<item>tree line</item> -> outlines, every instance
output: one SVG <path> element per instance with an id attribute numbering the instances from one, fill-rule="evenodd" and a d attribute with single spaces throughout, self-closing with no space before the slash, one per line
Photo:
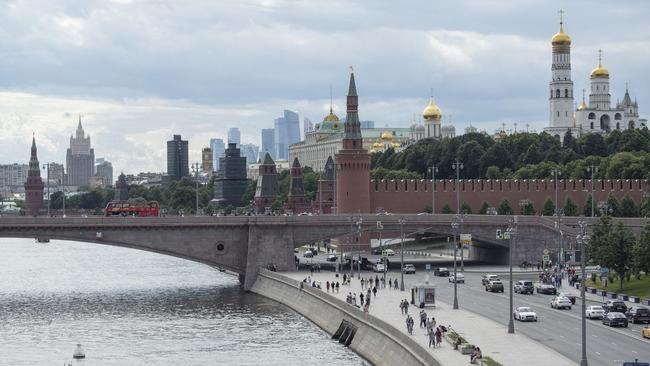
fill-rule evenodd
<path id="1" fill-rule="evenodd" d="M 471 133 L 439 140 L 423 139 L 399 152 L 391 149 L 372 155 L 372 167 L 376 175 L 396 177 L 391 179 L 431 178 L 430 168 L 435 164 L 438 169 L 435 179 L 454 179 L 457 175 L 451 164 L 457 159 L 464 164 L 460 174 L 461 179 L 547 179 L 553 177 L 553 170 L 560 170 L 562 179 L 591 179 L 591 173 L 586 169 L 592 166 L 596 168 L 594 179 L 650 179 L 650 131 L 646 128 L 621 131 L 616 130 L 606 135 L 593 133 L 574 138 L 569 130 L 561 140 L 547 133 L 515 133 L 495 139 L 485 133 Z"/>
<path id="2" fill-rule="evenodd" d="M 620 221 L 614 223 L 610 215 L 606 215 L 600 218 L 598 223 L 593 229 L 593 233 L 590 241 L 586 248 L 588 256 L 593 263 L 614 271 L 610 278 L 616 278 L 619 282 L 619 290 L 623 290 L 624 286 L 624 281 L 629 281 L 632 275 L 639 279 L 642 273 L 646 275 L 650 274 L 650 222 L 646 225 L 642 233 L 639 237 L 635 237 L 634 233 Z"/>

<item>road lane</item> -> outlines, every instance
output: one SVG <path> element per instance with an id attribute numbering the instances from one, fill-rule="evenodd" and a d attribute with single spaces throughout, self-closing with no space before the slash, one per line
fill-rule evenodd
<path id="1" fill-rule="evenodd" d="M 550 302 L 553 296 L 540 294 L 528 295 L 514 294 L 514 306 L 529 306 L 538 313 L 539 322 L 515 322 L 516 330 L 560 353 L 579 362 L 581 351 L 580 316 L 581 307 L 579 298 L 571 310 L 558 310 L 550 308 Z M 587 325 L 588 342 L 587 344 L 589 364 L 599 366 L 613 366 L 615 361 L 625 360 L 632 361 L 636 358 L 645 361 L 650 361 L 650 341 L 642 338 L 641 333 L 642 325 L 630 324 L 629 328 L 613 328 L 605 326 L 598 320 L 588 320 Z M 504 324 L 504 337 L 508 320 L 508 281 L 502 277 L 506 290 L 503 294 L 486 292 L 481 284 L 480 273 L 465 273 L 467 283 L 458 285 L 459 306 Z M 441 300 L 451 303 L 453 299 L 453 284 L 449 283 L 447 278 L 431 277 L 431 281 L 437 285 L 437 295 Z M 407 284 L 413 285 L 424 280 L 423 270 L 414 276 L 405 276 Z M 389 275 L 392 277 L 400 274 L 396 272 Z M 522 276 L 531 278 L 531 274 Z"/>

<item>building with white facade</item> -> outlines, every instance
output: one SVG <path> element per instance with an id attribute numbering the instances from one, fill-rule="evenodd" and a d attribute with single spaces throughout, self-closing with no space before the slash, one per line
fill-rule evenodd
<path id="1" fill-rule="evenodd" d="M 582 101 L 578 108 L 574 110 L 574 86 L 571 76 L 571 61 L 570 52 L 572 40 L 564 30 L 564 25 L 561 17 L 559 32 L 552 37 L 552 76 L 549 86 L 549 124 L 543 131 L 562 139 L 569 130 L 575 137 L 585 133 L 607 133 L 613 130 L 623 130 L 643 127 L 647 127 L 647 120 L 640 117 L 638 111 L 638 102 L 632 100 L 627 89 L 623 101 L 612 107 L 611 101 L 609 71 L 602 65 L 602 52 L 600 51 L 598 66 L 592 70 L 590 77 L 590 91 L 588 105 L 585 100 L 584 91 Z"/>

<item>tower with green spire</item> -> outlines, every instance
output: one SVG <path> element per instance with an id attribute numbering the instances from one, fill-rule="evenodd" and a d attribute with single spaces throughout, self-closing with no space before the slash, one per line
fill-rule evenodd
<path id="1" fill-rule="evenodd" d="M 44 185 L 40 173 L 40 164 L 37 155 L 37 148 L 35 142 L 35 137 L 33 137 L 31 149 L 31 155 L 29 163 L 28 177 L 24 185 L 25 191 L 25 199 L 26 215 L 31 216 L 38 216 L 40 211 L 43 207 L 43 199 Z"/>

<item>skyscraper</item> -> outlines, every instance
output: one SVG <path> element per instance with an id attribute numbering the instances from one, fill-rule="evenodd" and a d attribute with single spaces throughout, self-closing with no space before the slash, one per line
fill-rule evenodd
<path id="1" fill-rule="evenodd" d="M 40 175 L 40 164 L 37 157 L 37 149 L 35 143 L 35 138 L 33 138 L 31 150 L 31 154 L 27 179 L 24 184 L 25 192 L 25 197 L 26 215 L 31 216 L 37 216 L 40 210 L 43 206 L 43 198 L 44 184 Z"/>
<path id="2" fill-rule="evenodd" d="M 230 128 L 228 131 L 228 144 L 233 143 L 240 145 L 241 143 L 241 134 L 239 128 Z"/>
<path id="3" fill-rule="evenodd" d="M 100 177 L 102 181 L 104 186 L 109 186 L 113 184 L 113 168 L 112 163 L 102 158 L 97 159 L 97 163 L 95 167 L 96 171 L 96 176 Z"/>
<path id="4" fill-rule="evenodd" d="M 83 186 L 88 185 L 89 179 L 94 173 L 94 166 L 95 160 L 94 155 L 94 151 L 91 147 L 91 141 L 90 136 L 85 136 L 81 121 L 80 115 L 75 137 L 70 136 L 70 148 L 67 149 L 66 158 L 67 184 L 71 186 Z"/>
<path id="5" fill-rule="evenodd" d="M 213 157 L 213 170 L 217 172 L 220 168 L 219 161 L 220 163 L 220 158 L 224 156 L 225 146 L 223 139 L 213 138 L 211 139 L 210 140 L 210 148 L 212 149 Z"/>
<path id="6" fill-rule="evenodd" d="M 213 169 L 213 155 L 211 147 L 207 147 L 202 149 L 202 171 L 210 176 L 212 175 Z"/>
<path id="7" fill-rule="evenodd" d="M 241 149 L 241 153 L 242 157 L 245 157 L 246 159 L 247 164 L 252 164 L 257 162 L 258 160 L 259 148 L 257 145 L 253 144 L 242 144 L 240 145 Z"/>
<path id="8" fill-rule="evenodd" d="M 308 118 L 305 117 L 303 120 L 303 130 L 304 136 L 305 136 L 314 129 L 314 125 L 312 121 Z"/>
<path id="9" fill-rule="evenodd" d="M 248 185 L 246 159 L 241 156 L 239 147 L 238 149 L 235 143 L 229 143 L 224 155 L 220 160 L 220 166 L 221 168 L 217 174 L 214 184 L 214 199 L 218 205 L 226 206 L 229 205 L 238 206 L 242 203 L 241 199 L 246 191 Z"/>
<path id="10" fill-rule="evenodd" d="M 182 140 L 180 135 L 173 135 L 173 139 L 168 141 L 167 142 L 167 176 L 169 181 L 174 181 L 179 180 L 183 177 L 189 175 L 188 140 Z"/>
<path id="11" fill-rule="evenodd" d="M 261 147 L 259 156 L 260 158 L 264 157 L 267 152 L 273 160 L 275 156 L 274 141 L 274 136 L 275 132 L 273 128 L 268 129 L 261 129 Z"/>
<path id="12" fill-rule="evenodd" d="M 276 119 L 274 122 L 275 131 L 274 140 L 276 158 L 284 160 L 288 159 L 288 149 L 289 145 L 300 141 L 300 126 L 299 115 L 292 111 L 284 110 L 284 116 Z"/>

